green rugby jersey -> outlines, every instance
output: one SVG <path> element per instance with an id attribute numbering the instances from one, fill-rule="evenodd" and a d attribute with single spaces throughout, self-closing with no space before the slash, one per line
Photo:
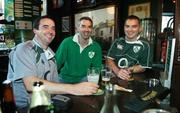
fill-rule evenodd
<path id="1" fill-rule="evenodd" d="M 82 78 L 86 77 L 87 73 L 87 69 L 92 66 L 93 67 L 101 67 L 102 63 L 102 53 L 100 45 L 96 42 L 94 41 L 80 52 L 80 47 L 77 43 L 73 41 L 73 37 L 69 37 L 63 40 L 63 41 L 56 52 L 56 55 L 55 55 L 57 62 L 58 69 L 60 69 L 60 72 L 59 76 L 67 83 L 75 83 L 79 82 Z"/>
<path id="2" fill-rule="evenodd" d="M 127 65 L 129 67 L 134 66 L 132 65 L 138 64 L 142 66 L 150 66 L 151 58 L 151 52 L 149 43 L 145 39 L 141 37 L 136 41 L 132 42 L 126 41 L 124 37 L 122 37 L 117 39 L 116 39 L 109 49 L 107 57 L 110 58 L 112 58 L 118 66 L 122 68 L 122 67 Z"/>

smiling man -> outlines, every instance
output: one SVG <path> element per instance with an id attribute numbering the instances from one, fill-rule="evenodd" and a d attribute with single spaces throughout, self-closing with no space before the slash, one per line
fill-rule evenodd
<path id="1" fill-rule="evenodd" d="M 43 16 L 38 18 L 34 21 L 33 28 L 34 35 L 33 40 L 31 40 L 18 44 L 15 48 L 9 55 L 9 61 L 8 74 L 7 79 L 11 81 L 12 81 L 13 91 L 18 112 L 19 113 L 28 113 L 28 107 L 30 103 L 32 90 L 33 86 L 33 83 L 37 81 L 42 81 L 44 84 L 44 90 L 51 94 L 63 94 L 84 95 L 90 95 L 96 92 L 99 86 L 94 83 L 86 82 L 75 84 L 67 84 L 59 83 L 58 76 L 57 67 L 54 52 L 47 46 L 51 43 L 55 36 L 55 23 L 53 19 L 47 16 Z"/>
<path id="2" fill-rule="evenodd" d="M 81 19 L 80 17 L 79 23 L 77 27 L 77 32 L 75 35 L 64 39 L 56 52 L 56 57 L 58 69 L 60 70 L 60 72 L 59 76 L 60 82 L 69 83 L 76 83 L 84 81 L 87 81 L 87 69 L 91 67 L 95 67 L 100 68 L 102 64 L 102 53 L 100 45 L 92 39 L 91 34 L 92 36 L 93 24 L 91 18 L 87 17 L 82 17 Z"/>
<path id="3" fill-rule="evenodd" d="M 125 37 L 123 37 L 116 39 L 110 48 L 107 57 L 107 64 L 112 71 L 120 78 L 124 80 L 129 80 L 130 78 L 130 74 L 133 73 L 139 73 L 145 71 L 145 68 L 143 67 L 149 67 L 150 65 L 151 60 L 150 57 L 150 46 L 148 42 L 144 38 L 140 36 L 141 30 L 142 32 L 141 22 L 139 18 L 137 16 L 131 15 L 126 20 L 124 26 Z"/>

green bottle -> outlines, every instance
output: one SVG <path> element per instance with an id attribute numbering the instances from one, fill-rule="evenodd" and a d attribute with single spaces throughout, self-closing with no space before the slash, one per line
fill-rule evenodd
<path id="1" fill-rule="evenodd" d="M 29 108 L 29 113 L 55 113 L 54 108 L 54 107 L 51 103 L 51 99 L 49 94 L 45 91 L 44 92 L 44 87 L 43 82 L 39 81 L 40 82 L 34 82 L 33 87 L 33 91 L 31 99 L 30 110 Z"/>
<path id="2" fill-rule="evenodd" d="M 105 91 L 104 102 L 104 103 L 100 111 L 100 113 L 120 113 L 120 111 L 117 104 L 116 94 L 116 90 L 112 87 L 114 87 L 111 83 L 108 89 L 108 90 Z"/>

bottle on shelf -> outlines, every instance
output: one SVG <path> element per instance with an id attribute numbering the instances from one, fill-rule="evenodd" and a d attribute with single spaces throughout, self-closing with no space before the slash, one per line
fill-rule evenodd
<path id="1" fill-rule="evenodd" d="M 43 82 L 39 81 L 38 82 L 34 82 L 33 86 L 33 90 L 31 100 L 29 111 L 29 113 L 55 113 L 53 104 L 51 103 L 51 99 L 49 94 L 45 91 L 44 92 L 44 87 Z"/>

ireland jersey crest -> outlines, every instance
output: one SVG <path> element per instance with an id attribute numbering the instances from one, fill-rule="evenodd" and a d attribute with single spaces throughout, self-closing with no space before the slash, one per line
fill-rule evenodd
<path id="1" fill-rule="evenodd" d="M 89 58 L 93 58 L 95 54 L 95 52 L 91 51 L 88 53 Z"/>
<path id="2" fill-rule="evenodd" d="M 141 47 L 139 46 L 134 46 L 133 49 L 134 53 L 136 53 L 140 51 Z"/>
<path id="3" fill-rule="evenodd" d="M 117 46 L 118 49 L 122 50 L 123 49 L 123 45 L 119 44 Z"/>

